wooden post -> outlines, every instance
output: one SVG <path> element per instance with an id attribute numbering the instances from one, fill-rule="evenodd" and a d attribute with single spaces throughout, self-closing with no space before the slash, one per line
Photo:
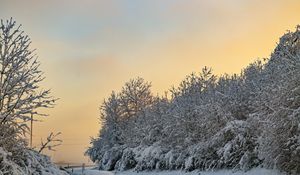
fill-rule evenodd
<path id="1" fill-rule="evenodd" d="M 33 132 L 33 114 L 31 114 L 31 124 L 30 129 L 31 127 L 30 132 L 30 147 L 32 148 Z"/>
<path id="2" fill-rule="evenodd" d="M 84 173 L 85 169 L 85 163 L 83 163 L 82 166 L 82 173 Z"/>

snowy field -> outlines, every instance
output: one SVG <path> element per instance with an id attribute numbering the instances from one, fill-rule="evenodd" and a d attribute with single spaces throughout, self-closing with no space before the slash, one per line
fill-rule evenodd
<path id="1" fill-rule="evenodd" d="M 178 171 L 164 171 L 142 172 L 138 172 L 140 173 L 130 171 L 122 172 L 113 172 L 94 170 L 86 170 L 82 173 L 83 172 L 79 169 L 75 170 L 73 175 L 284 175 L 286 174 L 273 170 L 269 170 L 257 168 L 247 172 L 233 172 L 229 170 L 218 171 L 212 172 L 205 172 L 195 171 L 187 173 L 186 172 Z"/>

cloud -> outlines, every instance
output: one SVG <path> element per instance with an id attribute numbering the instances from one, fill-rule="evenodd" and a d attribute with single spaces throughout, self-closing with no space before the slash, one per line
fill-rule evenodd
<path id="1" fill-rule="evenodd" d="M 67 68 L 64 70 L 77 74 L 81 76 L 94 76 L 91 74 L 93 74 L 99 77 L 102 74 L 113 74 L 119 71 L 122 71 L 122 64 L 118 59 L 113 56 L 108 55 L 106 56 L 97 56 L 90 58 L 68 59 L 64 59 L 62 62 L 62 67 Z M 69 66 L 65 67 L 65 65 Z M 89 77 L 84 77 L 87 78 Z"/>

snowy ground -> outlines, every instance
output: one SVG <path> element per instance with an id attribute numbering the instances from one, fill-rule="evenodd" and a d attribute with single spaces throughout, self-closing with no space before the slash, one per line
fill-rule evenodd
<path id="1" fill-rule="evenodd" d="M 116 175 L 285 175 L 282 173 L 280 173 L 274 170 L 258 169 L 259 168 L 246 172 L 237 172 L 233 173 L 233 172 L 229 170 L 225 170 L 212 172 L 204 172 L 196 171 L 188 173 L 180 171 L 169 171 L 163 172 L 165 171 L 159 172 L 138 172 L 140 173 L 132 172 L 117 172 Z"/>
<path id="2" fill-rule="evenodd" d="M 83 172 L 82 173 L 82 169 L 80 168 L 76 168 L 78 169 L 74 169 L 74 173 L 71 174 L 74 175 L 113 175 L 116 173 L 105 171 L 101 171 L 92 169 L 88 169 Z"/>
<path id="3" fill-rule="evenodd" d="M 122 172 L 110 172 L 106 171 L 92 170 L 93 169 L 85 170 L 82 174 L 82 170 L 80 169 L 74 170 L 74 174 L 72 175 L 284 175 L 284 174 L 274 170 L 269 170 L 257 168 L 247 172 L 233 172 L 229 170 L 225 170 L 212 172 L 201 172 L 197 171 L 186 173 L 187 172 L 177 171 L 162 171 L 156 172 L 158 171 L 150 172 L 138 172 L 140 173 L 130 171 Z"/>

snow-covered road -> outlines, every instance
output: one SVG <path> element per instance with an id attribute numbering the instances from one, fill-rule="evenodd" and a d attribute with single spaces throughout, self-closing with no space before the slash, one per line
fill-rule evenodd
<path id="1" fill-rule="evenodd" d="M 105 171 L 93 170 L 86 170 L 83 175 L 114 175 L 114 173 Z"/>
<path id="2" fill-rule="evenodd" d="M 256 168 L 246 172 L 242 171 L 233 172 L 230 170 L 211 171 L 195 171 L 191 172 L 175 171 L 164 171 L 142 172 L 136 173 L 138 172 L 129 172 L 131 171 L 123 172 L 118 172 L 114 175 L 286 175 L 275 170 L 269 170 L 260 168 Z"/>
<path id="3" fill-rule="evenodd" d="M 95 170 L 91 169 L 90 170 L 86 170 L 82 173 L 83 172 L 79 169 L 75 170 L 73 175 L 200 175 L 198 174 L 205 175 L 285 175 L 275 170 L 269 170 L 260 168 L 256 168 L 249 171 L 245 172 L 242 171 L 234 172 L 233 172 L 229 170 L 223 170 L 212 172 L 208 171 L 206 172 L 202 172 L 196 171 L 187 173 L 182 171 L 163 171 L 143 172 L 138 172 L 140 173 L 130 171 L 120 172 L 115 172 L 117 173 L 112 172 Z"/>
<path id="4" fill-rule="evenodd" d="M 72 175 L 114 175 L 114 174 L 113 172 L 103 171 L 96 170 L 92 169 L 88 169 L 83 172 L 82 171 L 81 169 L 75 169 L 73 174 L 72 172 Z"/>

